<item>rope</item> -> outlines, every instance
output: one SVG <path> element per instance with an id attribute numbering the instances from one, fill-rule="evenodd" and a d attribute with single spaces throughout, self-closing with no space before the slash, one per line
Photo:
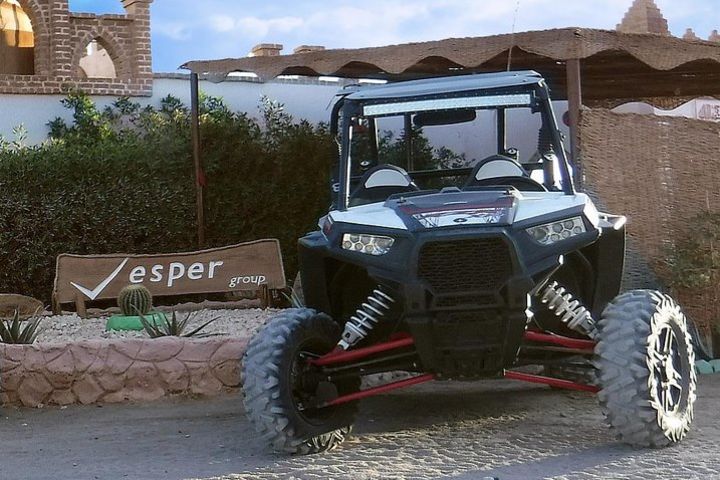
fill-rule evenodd
<path id="1" fill-rule="evenodd" d="M 520 0 L 517 0 L 515 9 L 514 14 L 511 35 L 511 43 L 508 55 L 507 67 L 507 71 L 511 71 L 512 53 L 513 49 L 515 45 L 515 40 L 516 26 L 520 5 Z"/>

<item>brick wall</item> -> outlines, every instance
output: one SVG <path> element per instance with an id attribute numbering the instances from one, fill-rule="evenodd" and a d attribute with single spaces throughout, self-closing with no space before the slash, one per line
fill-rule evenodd
<path id="1" fill-rule="evenodd" d="M 121 0 L 127 14 L 121 15 L 113 14 L 99 15 L 69 12 L 68 0 L 18 0 L 32 23 L 35 39 L 35 75 L 0 75 L 0 93 L 35 94 L 60 94 L 74 88 L 79 88 L 92 95 L 135 96 L 151 96 L 153 82 L 150 31 L 150 5 L 153 0 Z M 115 64 L 117 77 L 112 79 L 83 79 L 80 73 L 79 63 L 89 42 L 96 39 L 105 48 Z"/>

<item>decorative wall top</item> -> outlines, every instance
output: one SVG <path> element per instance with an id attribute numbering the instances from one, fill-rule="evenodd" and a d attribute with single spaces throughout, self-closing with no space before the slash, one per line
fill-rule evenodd
<path id="1" fill-rule="evenodd" d="M 0 59 L 7 60 L 0 63 L 0 93 L 43 94 L 59 94 L 76 87 L 94 95 L 109 95 L 148 96 L 152 94 L 152 63 L 150 29 L 150 6 L 153 0 L 120 0 L 126 13 L 100 15 L 70 12 L 67 0 L 0 0 L 0 28 L 3 34 L 0 38 Z M 17 18 L 25 19 L 19 27 L 6 19 L 10 12 Z"/>

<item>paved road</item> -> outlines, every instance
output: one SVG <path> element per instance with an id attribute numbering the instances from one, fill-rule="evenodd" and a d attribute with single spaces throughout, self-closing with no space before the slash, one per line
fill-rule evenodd
<path id="1" fill-rule="evenodd" d="M 503 480 L 548 478 L 568 480 L 607 479 L 720 479 L 720 374 L 713 377 L 702 377 L 694 432 L 679 446 L 659 451 L 637 450 L 616 444 L 605 427 L 594 399 L 590 395 L 560 392 L 513 382 L 488 382 L 468 384 L 430 384 L 364 401 L 354 437 L 333 453 L 307 457 L 288 457 L 271 454 L 255 437 L 236 396 L 213 400 L 164 402 L 148 405 L 4 410 L 0 419 L 0 480 L 174 479 L 427 479 L 432 478 L 477 479 L 492 475 Z"/>

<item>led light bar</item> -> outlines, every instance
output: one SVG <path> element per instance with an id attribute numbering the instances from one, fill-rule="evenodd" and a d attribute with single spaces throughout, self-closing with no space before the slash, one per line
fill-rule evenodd
<path id="1" fill-rule="evenodd" d="M 531 94 L 510 94 L 508 95 L 502 95 L 436 99 L 369 105 L 364 106 L 363 111 L 363 116 L 379 116 L 396 114 L 410 112 L 418 112 L 447 110 L 469 108 L 486 108 L 503 106 L 512 107 L 531 106 Z"/>

